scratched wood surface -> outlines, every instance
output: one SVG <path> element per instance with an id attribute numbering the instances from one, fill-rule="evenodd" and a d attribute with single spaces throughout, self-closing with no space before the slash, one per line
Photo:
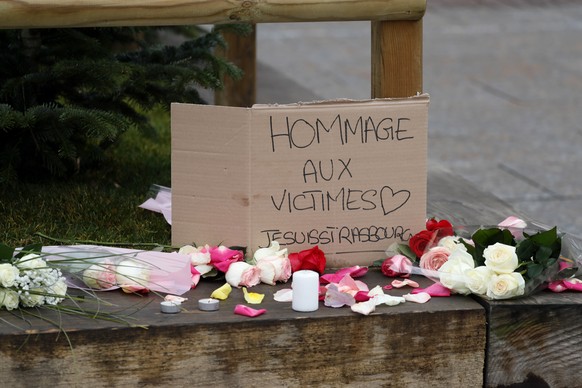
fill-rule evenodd
<path id="1" fill-rule="evenodd" d="M 351 312 L 349 308 L 336 309 L 324 307 L 313 313 L 296 313 L 288 303 L 275 302 L 272 296 L 275 291 L 289 285 L 253 287 L 252 291 L 266 293 L 265 300 L 260 307 L 267 309 L 267 313 L 253 319 L 233 314 L 234 305 L 244 303 L 241 290 L 234 290 L 230 298 L 222 302 L 218 312 L 202 312 L 197 309 L 197 300 L 206 297 L 222 283 L 206 281 L 185 295 L 189 298 L 180 314 L 159 313 L 159 296 L 138 297 L 110 291 L 103 297 L 130 312 L 137 304 L 142 307 L 133 315 L 134 323 L 146 325 L 147 329 L 96 320 L 86 320 L 62 317 L 62 325 L 71 343 L 53 327 L 37 319 L 30 319 L 33 328 L 2 310 L 0 317 L 27 331 L 20 330 L 4 322 L 0 324 L 0 374 L 4 385 L 12 387 L 45 386 L 79 386 L 88 381 L 93 387 L 110 386 L 239 386 L 336 386 L 342 384 L 385 386 L 437 386 L 466 387 L 482 380 L 485 340 L 485 311 L 474 301 L 467 297 L 435 298 L 426 304 L 407 303 L 394 307 L 382 306 L 372 316 L 362 316 Z M 370 287 L 390 282 L 375 269 L 362 278 Z M 397 295 L 410 291 L 401 289 L 391 293 Z M 427 285 L 427 279 L 416 279 Z M 57 318 L 47 313 L 46 318 Z"/>

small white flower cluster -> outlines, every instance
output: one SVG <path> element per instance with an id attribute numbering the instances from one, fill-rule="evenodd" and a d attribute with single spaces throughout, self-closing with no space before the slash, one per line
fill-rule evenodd
<path id="1" fill-rule="evenodd" d="M 12 264 L 8 263 L 0 264 L 0 306 L 10 310 L 16 309 L 21 305 L 25 307 L 32 307 L 44 305 L 56 305 L 62 301 L 66 295 L 67 287 L 65 280 L 60 270 L 49 266 L 38 254 L 29 254 L 20 258 Z"/>

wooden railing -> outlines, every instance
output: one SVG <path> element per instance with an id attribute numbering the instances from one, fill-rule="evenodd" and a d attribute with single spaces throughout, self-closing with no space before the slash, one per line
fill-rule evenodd
<path id="1" fill-rule="evenodd" d="M 373 97 L 408 97 L 422 91 L 422 20 L 426 7 L 426 0 L 305 0 L 299 1 L 281 0 L 56 0 L 0 0 L 0 29 L 75 27 L 147 26 L 201 24 L 215 24 L 239 22 L 258 23 L 342 21 L 370 20 L 372 24 L 371 88 Z M 217 103 L 224 105 L 248 106 L 255 102 L 255 35 L 245 38 L 231 37 L 229 48 L 224 54 L 246 72 L 247 76 L 238 83 L 228 82 L 225 90 L 218 94 Z"/>

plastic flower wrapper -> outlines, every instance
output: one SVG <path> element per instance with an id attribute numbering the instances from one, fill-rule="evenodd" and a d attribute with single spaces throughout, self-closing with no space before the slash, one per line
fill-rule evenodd
<path id="1" fill-rule="evenodd" d="M 177 295 L 181 295 L 190 289 L 192 280 L 190 256 L 173 252 L 169 253 L 165 252 L 153 251 L 89 245 L 74 245 L 72 246 L 47 246 L 42 248 L 42 253 L 45 259 L 56 267 L 61 269 L 66 276 L 68 285 L 73 288 L 99 290 L 107 291 L 121 288 L 126 292 L 143 292 L 152 291 Z"/>
<path id="2" fill-rule="evenodd" d="M 516 298 L 530 295 L 547 287 L 551 282 L 572 276 L 578 269 L 581 259 L 579 245 L 574 244 L 575 239 L 558 231 L 556 227 L 552 228 L 532 222 L 526 222 L 515 217 L 510 217 L 496 226 L 453 226 L 446 220 L 437 221 L 433 219 L 427 221 L 427 229 L 418 233 L 410 239 L 408 246 L 393 246 L 388 249 L 387 254 L 389 258 L 398 255 L 405 255 L 411 262 L 407 272 L 428 277 L 454 292 L 461 294 L 474 294 L 487 299 L 495 300 Z M 394 272 L 403 272 L 402 266 L 393 268 Z"/>

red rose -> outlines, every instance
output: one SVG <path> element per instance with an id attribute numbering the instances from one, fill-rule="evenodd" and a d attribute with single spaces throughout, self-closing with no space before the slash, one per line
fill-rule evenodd
<path id="1" fill-rule="evenodd" d="M 411 237 L 409 241 L 409 245 L 412 250 L 419 259 L 423 255 L 426 250 L 433 246 L 436 237 L 435 232 L 424 230 Z"/>
<path id="2" fill-rule="evenodd" d="M 326 263 L 326 259 L 324 253 L 317 246 L 313 247 L 313 248 L 296 253 L 290 253 L 288 256 L 291 263 L 292 271 L 293 272 L 300 270 L 312 270 L 318 272 L 320 275 L 324 273 Z"/>
<path id="3" fill-rule="evenodd" d="M 451 223 L 447 220 L 442 220 L 438 221 L 432 217 L 431 219 L 427 220 L 426 225 L 426 230 L 431 231 L 436 231 L 439 239 L 446 236 L 453 236 L 454 234 L 453 227 Z"/>
<path id="4" fill-rule="evenodd" d="M 406 278 L 410 276 L 409 270 L 412 265 L 411 261 L 406 257 L 402 255 L 396 255 L 385 259 L 381 266 L 381 271 L 385 276 L 392 277 L 401 277 Z"/>

